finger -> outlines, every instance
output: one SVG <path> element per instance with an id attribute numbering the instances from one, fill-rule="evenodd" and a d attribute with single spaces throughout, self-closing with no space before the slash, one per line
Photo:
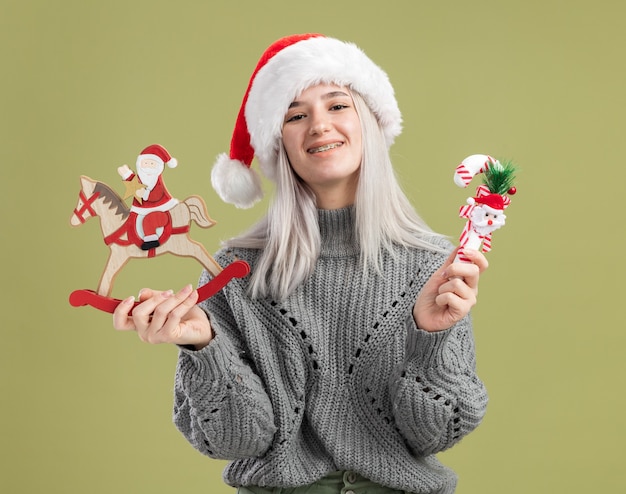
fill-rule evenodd
<path id="1" fill-rule="evenodd" d="M 162 343 L 185 343 L 185 333 L 187 330 L 186 323 L 182 322 L 196 304 L 199 296 L 197 292 L 189 285 L 157 307 L 151 321 L 148 329 L 143 337 L 145 341 L 153 344 Z"/>
<path id="2" fill-rule="evenodd" d="M 458 247 L 454 248 L 440 268 L 439 270 L 442 277 L 447 279 L 456 276 L 461 276 L 459 275 L 449 274 L 449 267 L 455 267 L 460 263 L 455 261 L 457 257 L 460 250 L 460 246 L 456 246 Z"/>
<path id="3" fill-rule="evenodd" d="M 143 288 L 139 291 L 138 295 L 138 299 L 141 303 L 142 302 L 152 297 L 160 292 L 153 290 L 149 288 Z"/>
<path id="4" fill-rule="evenodd" d="M 457 246 L 456 248 L 452 250 L 448 257 L 444 262 L 440 269 L 445 270 L 449 266 L 453 264 L 456 257 L 460 248 L 460 247 Z"/>
<path id="5" fill-rule="evenodd" d="M 114 328 L 121 331 L 125 331 L 136 330 L 136 328 L 133 319 L 129 314 L 133 306 L 135 300 L 134 297 L 129 297 L 118 304 L 116 308 L 113 313 L 113 324 Z"/>
<path id="6" fill-rule="evenodd" d="M 471 298 L 475 296 L 475 289 L 468 285 L 465 279 L 460 277 L 452 277 L 447 281 L 440 286 L 438 291 L 440 295 L 447 292 L 453 293 L 462 298 L 467 299 Z"/>
<path id="7" fill-rule="evenodd" d="M 172 295 L 172 291 L 170 290 L 163 292 L 154 292 L 151 297 L 147 299 L 135 307 L 132 314 L 133 321 L 139 336 L 142 341 L 147 341 L 149 338 L 149 332 L 155 309 L 161 303 Z"/>
<path id="8" fill-rule="evenodd" d="M 184 288 L 178 293 L 182 296 L 188 292 L 188 296 L 181 301 L 180 304 L 171 311 L 171 315 L 168 319 L 168 321 L 175 321 L 178 323 L 197 303 L 199 296 L 198 291 L 193 289 L 190 284 L 189 286 Z"/>
<path id="9" fill-rule="evenodd" d="M 435 302 L 439 307 L 445 308 L 451 319 L 451 322 L 457 322 L 469 313 L 474 304 L 471 300 L 464 299 L 452 292 L 446 292 L 439 295 L 435 298 Z"/>
<path id="10" fill-rule="evenodd" d="M 154 333 L 155 342 L 162 343 L 180 343 L 185 344 L 188 338 L 194 336 L 191 332 L 195 328 L 189 327 L 189 323 L 186 320 L 191 310 L 196 306 L 199 296 L 197 290 L 193 290 L 182 302 L 169 313 L 167 319 L 160 330 Z"/>
<path id="11" fill-rule="evenodd" d="M 144 332 L 151 322 L 153 314 L 153 307 L 160 302 L 163 297 L 167 297 L 172 291 L 165 291 L 165 292 L 153 290 L 149 288 L 143 288 L 139 291 L 138 298 L 139 304 L 142 304 L 147 301 L 152 299 L 151 304 L 142 306 L 139 310 L 135 309 L 132 315 L 136 317 L 135 321 L 139 331 Z"/>
<path id="12" fill-rule="evenodd" d="M 483 254 L 477 250 L 471 249 L 464 250 L 464 255 L 474 264 L 478 266 L 481 273 L 487 269 L 489 265 L 488 261 L 484 254 Z"/>
<path id="13" fill-rule="evenodd" d="M 137 333 L 141 341 L 146 342 L 150 342 L 152 333 L 159 329 L 158 327 L 152 324 L 153 316 L 156 307 L 170 296 L 171 296 L 171 291 L 165 291 L 163 292 L 155 292 L 152 296 L 136 306 L 133 311 L 132 316 Z"/>
<path id="14" fill-rule="evenodd" d="M 477 303 L 477 292 L 459 280 L 452 280 L 445 288 L 439 292 L 436 299 L 436 303 L 441 306 L 445 306 L 446 305 L 459 311 L 467 312 Z"/>
<path id="15" fill-rule="evenodd" d="M 480 272 L 480 268 L 476 264 L 463 262 L 456 262 L 447 267 L 443 274 L 443 276 L 449 280 L 454 279 L 459 279 L 475 290 L 477 289 Z"/>
<path id="16" fill-rule="evenodd" d="M 189 296 L 192 293 L 193 289 L 191 285 L 187 285 L 175 294 L 170 293 L 165 300 L 164 300 L 156 306 L 152 314 L 151 325 L 158 330 L 163 327 L 173 314 L 171 313 L 180 306 Z M 189 310 L 187 309 L 185 313 Z"/>

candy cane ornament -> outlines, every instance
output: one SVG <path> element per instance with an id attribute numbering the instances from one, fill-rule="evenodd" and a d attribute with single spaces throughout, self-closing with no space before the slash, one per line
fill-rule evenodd
<path id="1" fill-rule="evenodd" d="M 514 195 L 517 191 L 513 184 L 515 169 L 514 164 L 509 161 L 501 162 L 488 155 L 478 154 L 467 157 L 456 167 L 454 175 L 454 183 L 461 187 L 467 187 L 475 175 L 480 174 L 484 176 L 483 184 L 477 188 L 475 196 L 467 199 L 467 204 L 460 207 L 459 216 L 468 219 L 459 239 L 459 250 L 454 262 L 471 262 L 464 254 L 465 249 L 481 250 L 485 252 L 491 251 L 491 241 L 493 232 L 505 225 L 506 216 L 503 211 L 510 205 L 510 198 L 504 194 Z"/>
<path id="2" fill-rule="evenodd" d="M 454 182 L 460 187 L 467 187 L 475 175 L 479 173 L 484 173 L 488 167 L 495 164 L 498 161 L 489 155 L 475 154 L 477 155 L 472 155 L 466 158 L 456 167 L 454 175 Z"/>

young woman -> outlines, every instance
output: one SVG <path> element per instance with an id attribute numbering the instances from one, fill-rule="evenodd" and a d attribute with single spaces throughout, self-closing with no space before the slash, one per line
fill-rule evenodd
<path id="1" fill-rule="evenodd" d="M 259 180 L 250 165 L 255 155 L 264 173 L 276 183 L 275 196 L 265 219 L 240 237 L 230 240 L 216 258 L 223 266 L 239 258 L 251 264 L 251 275 L 233 281 L 218 294 L 196 306 L 197 294 L 190 284 L 177 293 L 143 290 L 131 317 L 132 297 L 121 303 L 114 315 L 114 326 L 120 330 L 135 330 L 146 343 L 176 343 L 180 348 L 175 389 L 174 421 L 193 446 L 210 457 L 231 460 L 224 473 L 225 481 L 243 493 L 395 493 L 399 492 L 452 493 L 457 482 L 453 472 L 439 463 L 434 454 L 450 447 L 479 425 L 485 411 L 488 396 L 476 373 L 470 309 L 475 304 L 480 273 L 488 267 L 485 257 L 477 252 L 465 251 L 472 263 L 452 263 L 455 252 L 444 238 L 432 232 L 414 211 L 396 180 L 387 150 L 401 130 L 401 117 L 388 76 L 355 45 L 319 35 L 307 34 L 282 38 L 267 49 L 253 73 L 236 123 L 229 155 L 221 155 L 213 169 L 212 185 L 224 200 L 249 208 L 261 196 Z"/>

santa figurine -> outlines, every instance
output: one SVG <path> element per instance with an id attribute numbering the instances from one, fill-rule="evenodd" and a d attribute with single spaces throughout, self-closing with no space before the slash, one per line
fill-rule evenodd
<path id="1" fill-rule="evenodd" d="M 144 149 L 137 158 L 136 165 L 136 175 L 127 165 L 119 166 L 118 171 L 119 175 L 131 186 L 127 188 L 133 196 L 131 211 L 137 214 L 136 228 L 139 235 L 143 240 L 141 250 L 149 250 L 160 246 L 160 238 L 165 228 L 171 220 L 169 211 L 180 202 L 171 196 L 164 184 L 162 174 L 166 163 L 169 168 L 177 167 L 177 160 L 171 157 L 167 150 L 159 144 L 152 144 Z"/>
<path id="2" fill-rule="evenodd" d="M 506 194 L 512 195 L 516 194 L 516 188 L 512 186 L 516 168 L 512 162 L 506 161 L 502 163 L 487 155 L 472 155 L 467 158 L 455 169 L 454 182 L 461 187 L 466 187 L 474 176 L 479 173 L 484 174 L 484 183 L 476 189 L 476 195 L 467 199 L 467 204 L 460 207 L 459 216 L 468 219 L 459 239 L 460 247 L 455 261 L 470 262 L 464 253 L 464 249 L 481 250 L 488 253 L 491 249 L 491 238 L 494 231 L 504 226 L 506 218 L 504 211 L 510 204 L 510 199 Z"/>

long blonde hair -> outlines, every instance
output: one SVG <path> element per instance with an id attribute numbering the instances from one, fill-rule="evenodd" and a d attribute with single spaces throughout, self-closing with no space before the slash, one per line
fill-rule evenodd
<path id="1" fill-rule="evenodd" d="M 269 297 L 279 300 L 285 298 L 310 276 L 319 257 L 321 242 L 315 196 L 311 190 L 295 173 L 289 163 L 284 147 L 280 146 L 277 163 L 275 194 L 265 217 L 247 232 L 226 242 L 226 246 L 261 249 L 260 256 L 251 276 L 250 293 L 251 298 L 264 298 Z M 361 259 L 364 274 L 371 265 L 380 273 L 380 258 L 384 250 L 394 253 L 394 246 L 415 247 L 438 251 L 443 250 L 433 243 L 433 239 L 441 236 L 433 232 L 417 214 L 399 185 L 389 156 L 382 129 L 372 112 L 359 94 L 352 91 L 352 97 L 360 119 L 363 138 L 363 154 L 355 202 L 355 228 L 361 251 Z"/>

